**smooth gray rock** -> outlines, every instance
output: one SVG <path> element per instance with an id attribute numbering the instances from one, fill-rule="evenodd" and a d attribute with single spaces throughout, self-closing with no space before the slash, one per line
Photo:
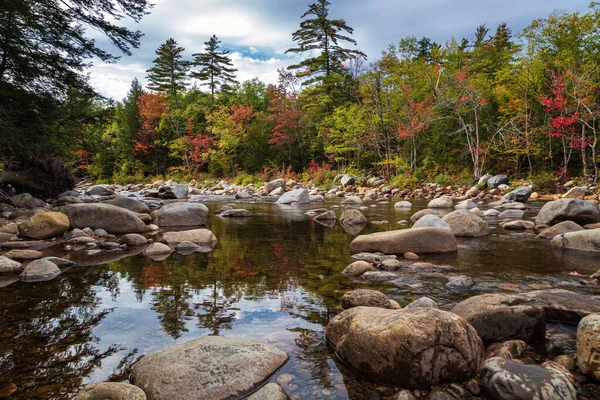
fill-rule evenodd
<path id="1" fill-rule="evenodd" d="M 85 193 L 90 196 L 109 196 L 113 194 L 114 194 L 114 190 L 107 186 L 103 185 L 97 185 L 90 187 Z"/>
<path id="2" fill-rule="evenodd" d="M 600 314 L 592 314 L 583 318 L 578 325 L 577 338 L 577 363 L 582 373 L 586 374 L 600 381 L 600 353 Z"/>
<path id="3" fill-rule="evenodd" d="M 184 184 L 172 184 L 170 185 L 165 185 L 160 187 L 158 193 L 158 197 L 165 199 L 188 199 L 189 190 L 188 186 Z"/>
<path id="4" fill-rule="evenodd" d="M 370 271 L 374 271 L 375 269 L 370 262 L 362 261 L 356 261 L 345 268 L 342 273 L 348 276 L 360 276 L 366 272 Z"/>
<path id="5" fill-rule="evenodd" d="M 428 208 L 452 208 L 453 203 L 452 199 L 448 196 L 441 196 L 443 197 L 432 199 L 428 204 Z"/>
<path id="6" fill-rule="evenodd" d="M 422 297 L 416 300 L 415 300 L 404 307 L 406 309 L 414 308 L 418 307 L 431 308 L 437 309 L 439 308 L 436 302 L 428 297 Z"/>
<path id="7" fill-rule="evenodd" d="M 465 209 L 470 210 L 474 208 L 477 208 L 477 204 L 472 200 L 469 199 L 465 200 L 464 200 L 455 205 L 454 209 Z"/>
<path id="8" fill-rule="evenodd" d="M 341 177 L 340 182 L 343 185 L 341 186 L 355 185 L 358 181 L 357 177 L 354 176 L 349 174 L 346 174 Z"/>
<path id="9" fill-rule="evenodd" d="M 0 275 L 5 275 L 18 274 L 22 272 L 24 268 L 23 268 L 22 264 L 16 261 L 4 256 L 0 256 Z"/>
<path id="10" fill-rule="evenodd" d="M 141 235 L 137 234 L 127 234 L 123 236 L 117 241 L 120 244 L 124 244 L 128 246 L 144 246 L 148 243 L 148 239 L 145 237 Z"/>
<path id="11" fill-rule="evenodd" d="M 472 213 L 468 210 L 456 210 L 446 215 L 442 218 L 451 228 L 453 234 L 458 237 L 477 237 L 484 236 L 489 234 L 489 227 L 486 221 L 480 217 Z"/>
<path id="12" fill-rule="evenodd" d="M 107 204 L 93 203 L 86 203 L 82 204 L 73 204 L 62 207 L 60 211 L 68 217 L 70 222 L 70 229 L 78 228 L 82 229 L 88 227 L 94 229 L 103 229 L 110 233 L 116 234 L 123 233 L 138 233 L 146 231 L 145 224 L 133 212 L 123 208 Z"/>
<path id="13" fill-rule="evenodd" d="M 137 213 L 150 214 L 150 210 L 148 206 L 144 203 L 140 201 L 130 197 L 118 197 L 109 201 L 105 203 L 108 204 L 127 209 L 133 212 Z"/>
<path id="14" fill-rule="evenodd" d="M 497 188 L 501 185 L 503 184 L 508 185 L 509 181 L 508 177 L 505 175 L 495 175 L 487 180 L 487 185 L 489 189 L 493 189 Z"/>
<path id="15" fill-rule="evenodd" d="M 596 313 L 600 313 L 600 296 L 596 296 L 577 293 L 562 289 L 547 289 L 543 290 L 538 290 L 525 293 L 523 294 L 535 300 L 544 307 L 546 318 L 548 322 L 561 322 L 563 323 L 577 325 L 582 318 L 590 314 Z"/>
<path id="16" fill-rule="evenodd" d="M 574 221 L 582 226 L 600 221 L 600 212 L 597 205 L 589 201 L 578 199 L 560 199 L 546 203 L 538 213 L 536 220 L 536 225 L 553 225 L 566 220 Z"/>
<path id="17" fill-rule="evenodd" d="M 51 262 L 58 266 L 59 268 L 66 267 L 70 267 L 75 265 L 76 263 L 72 261 L 57 257 L 44 257 L 40 260 L 46 260 Z"/>
<path id="18" fill-rule="evenodd" d="M 422 228 L 427 227 L 445 229 L 451 231 L 451 227 L 440 217 L 432 214 L 427 214 L 429 215 L 425 215 L 415 222 L 412 228 Z"/>
<path id="19" fill-rule="evenodd" d="M 533 192 L 529 186 L 521 186 L 516 189 L 506 194 L 502 198 L 503 200 L 519 202 L 526 203 L 529 198 Z"/>
<path id="20" fill-rule="evenodd" d="M 394 208 L 403 209 L 408 209 L 412 208 L 412 204 L 408 201 L 399 201 L 394 204 Z"/>
<path id="21" fill-rule="evenodd" d="M 160 227 L 176 227 L 205 226 L 208 214 L 208 209 L 204 204 L 198 203 L 178 202 L 165 205 L 153 213 L 153 217 L 154 223 Z"/>
<path id="22" fill-rule="evenodd" d="M 545 339 L 546 327 L 546 319 L 544 308 L 535 301 L 528 297 L 521 295 L 494 293 L 471 297 L 457 304 L 451 311 L 468 321 L 476 330 L 484 342 L 500 342 L 512 339 L 517 339 L 529 342 L 541 341 Z"/>
<path id="23" fill-rule="evenodd" d="M 306 204 L 310 203 L 310 197 L 307 189 L 297 189 L 285 193 L 277 200 L 276 204 L 281 204 L 285 205 L 295 203 L 302 204 Z"/>
<path id="24" fill-rule="evenodd" d="M 269 182 L 265 185 L 267 192 L 271 193 L 274 190 L 278 188 L 284 188 L 286 183 L 286 182 L 284 178 L 280 178 Z"/>
<path id="25" fill-rule="evenodd" d="M 522 210 L 505 210 L 498 215 L 498 218 L 503 219 L 507 218 L 508 219 L 523 219 L 524 215 L 524 211 Z"/>
<path id="26" fill-rule="evenodd" d="M 315 216 L 313 219 L 317 221 L 335 221 L 337 218 L 335 212 L 334 212 L 330 210 L 325 212 L 324 212 Z"/>
<path id="27" fill-rule="evenodd" d="M 457 250 L 457 242 L 452 232 L 445 229 L 435 228 L 413 228 L 409 229 L 381 232 L 359 236 L 351 242 L 350 249 L 353 252 L 381 252 L 385 254 L 403 254 L 408 252 L 412 252 L 417 254 L 424 253 L 440 253 L 453 252 Z"/>
<path id="28" fill-rule="evenodd" d="M 19 277 L 21 281 L 30 282 L 37 282 L 48 281 L 53 279 L 57 277 L 61 272 L 57 265 L 47 260 L 34 260 L 29 263 L 22 272 Z"/>
<path id="29" fill-rule="evenodd" d="M 547 228 L 538 234 L 539 238 L 547 239 L 551 239 L 558 235 L 567 233 L 572 232 L 583 231 L 585 228 L 576 223 L 572 221 L 563 221 L 551 227 Z"/>
<path id="30" fill-rule="evenodd" d="M 145 356 L 133 366 L 131 376 L 132 383 L 144 390 L 149 400 L 161 399 L 176 400 L 206 400 L 240 398 L 248 394 L 265 381 L 287 361 L 288 357 L 286 353 L 264 342 L 256 340 L 219 336 L 206 336 L 183 343 L 175 344 Z"/>
<path id="31" fill-rule="evenodd" d="M 249 211 L 245 209 L 230 209 L 232 210 L 227 210 L 218 215 L 221 217 L 228 218 L 247 218 L 251 217 L 251 215 Z"/>
<path id="32" fill-rule="evenodd" d="M 594 229 L 590 230 L 586 230 L 566 233 L 554 236 L 551 242 L 552 245 L 558 247 L 571 250 L 575 250 L 591 252 L 600 252 L 600 229 Z"/>
<path id="33" fill-rule="evenodd" d="M 455 289 L 466 289 L 470 288 L 474 286 L 474 282 L 471 277 L 464 275 L 459 276 L 450 278 L 449 279 L 448 283 L 446 283 L 446 286 Z"/>
<path id="34" fill-rule="evenodd" d="M 368 222 L 367 218 L 358 210 L 354 209 L 350 209 L 345 211 L 340 217 L 339 222 L 343 225 L 359 225 L 364 224 Z"/>
<path id="35" fill-rule="evenodd" d="M 179 243 L 187 241 L 198 244 L 216 244 L 217 240 L 213 232 L 207 229 L 197 229 L 193 230 L 182 231 L 172 232 L 166 232 L 161 235 L 160 240 L 165 242 L 170 245 L 175 245 Z"/>
<path id="36" fill-rule="evenodd" d="M 566 375 L 557 369 L 533 365 L 525 365 L 503 358 L 496 357 L 486 360 L 481 369 L 481 384 L 493 400 L 576 400 L 577 396 L 576 391 Z"/>

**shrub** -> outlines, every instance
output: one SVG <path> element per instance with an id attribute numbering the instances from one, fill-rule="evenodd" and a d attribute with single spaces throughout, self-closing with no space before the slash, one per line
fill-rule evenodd
<path id="1" fill-rule="evenodd" d="M 554 173 L 544 171 L 532 175 L 529 179 L 533 185 L 535 191 L 545 193 L 555 193 L 558 181 Z"/>

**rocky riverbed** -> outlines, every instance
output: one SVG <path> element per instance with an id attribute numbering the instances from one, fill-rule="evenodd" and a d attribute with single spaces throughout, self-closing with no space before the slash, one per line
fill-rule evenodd
<path id="1" fill-rule="evenodd" d="M 87 383 L 111 381 L 123 384 L 102 384 L 80 391 L 79 400 L 115 393 L 116 398 L 225 398 L 229 396 L 261 398 L 527 398 L 537 390 L 542 398 L 598 398 L 598 314 L 600 310 L 598 271 L 600 252 L 600 215 L 595 187 L 583 187 L 543 203 L 530 187 L 509 188 L 499 177 L 484 190 L 442 188 L 433 185 L 410 192 L 395 191 L 376 181 L 360 186 L 342 176 L 339 185 L 328 189 L 304 188 L 294 182 L 272 181 L 259 188 L 221 184 L 208 188 L 164 182 L 145 185 L 85 185 L 48 201 L 22 194 L 1 205 L 0 297 L 3 305 L 0 396 L 19 398 L 70 398 Z M 175 344 L 186 353 L 218 354 L 217 347 L 232 357 L 229 362 L 184 360 Z M 218 371 L 219 379 L 199 378 L 206 385 L 192 386 L 197 368 Z M 191 341 L 208 335 L 232 338 L 213 342 Z M 157 387 L 155 376 L 168 376 L 166 388 Z M 235 378 L 243 370 L 245 379 Z"/>

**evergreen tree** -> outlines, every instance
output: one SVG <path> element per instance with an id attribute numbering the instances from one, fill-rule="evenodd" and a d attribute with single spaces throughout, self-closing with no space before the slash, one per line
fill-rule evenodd
<path id="1" fill-rule="evenodd" d="M 121 171 L 128 173 L 133 173 L 133 165 L 135 160 L 133 156 L 133 144 L 142 128 L 139 105 L 143 90 L 137 78 L 133 78 L 130 89 L 127 95 L 122 102 L 117 105 L 115 116 L 115 120 L 117 127 L 117 145 L 121 160 Z"/>
<path id="2" fill-rule="evenodd" d="M 306 85 L 321 82 L 324 87 L 326 94 L 330 97 L 334 84 L 334 76 L 342 77 L 347 74 L 343 62 L 353 56 L 366 58 L 365 54 L 358 50 L 348 49 L 342 46 L 339 42 L 346 42 L 356 45 L 356 41 L 343 33 L 352 34 L 354 30 L 342 19 L 329 19 L 329 0 L 319 0 L 315 3 L 310 5 L 308 10 L 300 18 L 308 18 L 300 23 L 300 29 L 293 33 L 292 39 L 297 43 L 297 47 L 288 49 L 285 53 L 302 53 L 320 50 L 320 55 L 308 58 L 297 64 L 291 65 L 288 69 L 301 70 L 297 73 L 297 77 L 304 77 L 309 78 L 303 83 Z"/>
<path id="3" fill-rule="evenodd" d="M 187 73 L 189 69 L 189 63 L 183 60 L 181 54 L 185 49 L 182 47 L 178 47 L 177 42 L 172 38 L 170 38 L 156 50 L 157 58 L 153 61 L 154 66 L 147 70 L 148 74 L 148 89 L 165 93 L 173 99 L 176 110 L 179 106 L 178 99 L 178 95 L 181 90 L 185 89 L 185 83 L 187 79 Z"/>
<path id="4" fill-rule="evenodd" d="M 232 68 L 232 64 L 228 50 L 219 51 L 219 45 L 221 42 L 214 34 L 205 44 L 205 52 L 193 54 L 194 60 L 192 65 L 201 67 L 198 71 L 192 71 L 191 75 L 208 85 L 211 91 L 211 106 L 214 105 L 214 96 L 217 89 L 221 91 L 229 89 L 229 83 L 235 83 L 235 73 L 238 69 Z"/>

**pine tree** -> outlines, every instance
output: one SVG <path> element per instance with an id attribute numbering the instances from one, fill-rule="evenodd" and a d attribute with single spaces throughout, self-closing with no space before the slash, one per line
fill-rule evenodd
<path id="1" fill-rule="evenodd" d="M 329 19 L 329 0 L 318 0 L 317 3 L 311 4 L 308 10 L 300 17 L 304 19 L 310 16 L 314 18 L 308 18 L 301 22 L 300 29 L 293 33 L 292 39 L 297 42 L 298 47 L 288 49 L 285 53 L 302 53 L 320 50 L 320 55 L 308 58 L 297 64 L 291 65 L 288 69 L 301 70 L 297 73 L 297 77 L 306 77 L 305 85 L 322 82 L 327 96 L 331 95 L 334 84 L 332 76 L 347 76 L 343 63 L 351 57 L 359 57 L 366 58 L 365 54 L 360 51 L 343 47 L 339 42 L 346 42 L 356 45 L 356 41 L 342 32 L 352 35 L 353 29 L 342 19 Z"/>
<path id="2" fill-rule="evenodd" d="M 187 73 L 189 69 L 189 63 L 183 60 L 181 55 L 184 50 L 184 47 L 178 47 L 177 42 L 172 38 L 170 38 L 156 50 L 157 58 L 153 61 L 154 66 L 147 70 L 148 74 L 148 89 L 159 92 L 165 93 L 173 99 L 176 108 L 178 108 L 178 95 L 181 90 L 185 89 L 185 83 L 187 79 Z"/>
<path id="3" fill-rule="evenodd" d="M 194 60 L 192 64 L 201 68 L 197 71 L 192 71 L 191 75 L 208 85 L 211 91 L 211 105 L 214 105 L 215 92 L 217 89 L 221 91 L 228 89 L 230 83 L 235 83 L 235 73 L 238 69 L 232 68 L 232 64 L 228 50 L 219 51 L 219 45 L 221 42 L 214 34 L 205 44 L 205 52 L 193 54 Z"/>

